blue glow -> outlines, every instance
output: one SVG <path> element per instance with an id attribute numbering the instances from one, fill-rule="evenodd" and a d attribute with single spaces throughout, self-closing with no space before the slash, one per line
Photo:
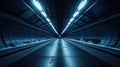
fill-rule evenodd
<path id="1" fill-rule="evenodd" d="M 61 34 L 63 34 L 69 26 L 71 24 L 68 24 L 64 29 Z"/>
<path id="2" fill-rule="evenodd" d="M 87 4 L 87 0 L 81 0 L 83 1 L 79 3 L 81 4 L 79 4 L 77 9 L 75 13 L 74 13 L 72 18 L 70 19 L 68 23 L 64 29 L 61 34 L 63 34 L 68 28 L 72 23 L 73 21 L 74 23 L 75 17 L 77 17 L 78 16 L 82 8 Z"/>
<path id="3" fill-rule="evenodd" d="M 81 0 L 83 1 L 79 4 L 78 8 L 79 12 L 87 3 L 87 0 Z"/>
<path id="4" fill-rule="evenodd" d="M 50 23 L 50 19 L 48 18 L 45 19 Z M 51 24 L 52 26 L 52 23 Z"/>
<path id="5" fill-rule="evenodd" d="M 57 54 L 58 45 L 59 39 L 58 39 L 54 41 L 53 46 L 51 49 L 50 47 L 51 51 L 48 51 L 49 53 L 48 52 L 49 56 L 56 56 Z"/>
<path id="6" fill-rule="evenodd" d="M 62 51 L 64 58 L 64 62 L 66 63 L 66 67 L 76 67 L 76 63 L 73 57 L 73 56 L 77 56 L 75 55 L 74 55 L 72 51 L 68 45 L 71 45 L 69 44 L 64 40 L 66 39 L 61 39 L 61 44 L 62 42 L 61 46 L 62 44 Z"/>
<path id="7" fill-rule="evenodd" d="M 63 55 L 66 56 L 70 56 L 71 54 L 72 53 L 68 50 L 69 49 L 65 47 L 68 47 L 66 41 L 65 42 L 62 38 L 61 40 L 62 44 L 61 44 L 63 48 L 62 47 L 63 53 Z"/>
<path id="8" fill-rule="evenodd" d="M 56 34 L 57 33 L 58 34 L 57 30 L 55 29 L 53 25 L 52 26 L 52 27 Z"/>
<path id="9" fill-rule="evenodd" d="M 62 32 L 61 34 L 63 34 L 67 29 L 74 20 L 74 18 L 71 18 L 69 22 Z"/>
<path id="10" fill-rule="evenodd" d="M 73 22 L 74 20 L 74 18 L 71 18 L 69 23 Z"/>
<path id="11" fill-rule="evenodd" d="M 67 29 L 74 20 L 74 18 L 71 18 L 69 22 L 62 32 L 61 34 L 63 34 Z"/>
<path id="12" fill-rule="evenodd" d="M 46 13 L 42 11 L 41 14 L 45 17 L 47 17 Z"/>
<path id="13" fill-rule="evenodd" d="M 41 12 L 42 10 L 43 9 L 41 5 L 38 1 L 39 0 L 33 0 L 33 3 Z"/>
<path id="14" fill-rule="evenodd" d="M 59 35 L 57 31 L 53 25 L 50 20 L 47 16 L 47 14 L 46 14 L 38 0 L 33 0 L 33 4 L 36 8 L 40 10 L 40 12 L 44 17 L 45 19 L 46 17 L 46 20 L 55 32 L 58 36 Z"/>
<path id="15" fill-rule="evenodd" d="M 73 17 L 74 17 L 78 16 L 79 12 L 80 11 L 76 11 L 73 15 Z"/>

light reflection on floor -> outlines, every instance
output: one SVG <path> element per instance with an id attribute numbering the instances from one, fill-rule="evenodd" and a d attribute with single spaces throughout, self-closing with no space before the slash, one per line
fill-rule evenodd
<path id="1" fill-rule="evenodd" d="M 65 40 L 63 38 L 61 41 L 62 43 L 61 44 L 63 48 L 62 49 L 64 57 L 64 62 L 65 60 L 64 64 L 65 62 L 66 67 L 76 67 L 74 60 L 72 54 L 73 56 L 72 51 L 71 53 L 69 48 L 67 48 L 68 46 Z"/>

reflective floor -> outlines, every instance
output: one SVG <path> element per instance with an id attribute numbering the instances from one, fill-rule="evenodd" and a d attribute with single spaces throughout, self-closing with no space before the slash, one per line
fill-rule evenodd
<path id="1" fill-rule="evenodd" d="M 0 0 L 0 67 L 120 67 L 120 0 Z"/>
<path id="2" fill-rule="evenodd" d="M 76 46 L 72 44 L 72 42 L 67 41 L 69 40 L 63 39 L 55 39 L 55 40 L 49 43 L 45 46 L 39 49 L 33 53 L 30 54 L 26 56 L 21 59 L 20 59 L 15 62 L 8 65 L 6 66 L 11 67 L 112 67 L 111 65 L 96 57 L 90 54 Z"/>

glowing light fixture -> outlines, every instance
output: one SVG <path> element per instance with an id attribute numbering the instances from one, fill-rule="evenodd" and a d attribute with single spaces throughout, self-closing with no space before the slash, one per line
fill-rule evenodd
<path id="1" fill-rule="evenodd" d="M 83 1 L 79 4 L 78 8 L 79 12 L 87 3 L 87 0 L 81 0 Z"/>
<path id="2" fill-rule="evenodd" d="M 50 23 L 50 19 L 48 18 L 45 19 L 52 25 L 52 23 Z"/>
<path id="3" fill-rule="evenodd" d="M 87 0 L 81 0 L 83 1 L 79 3 L 81 4 L 79 4 L 77 9 L 73 15 L 64 29 L 61 34 L 63 34 L 68 28 L 72 23 L 72 21 L 73 23 L 75 19 L 79 14 L 82 8 L 87 4 Z"/>
<path id="4" fill-rule="evenodd" d="M 78 16 L 79 12 L 80 11 L 76 11 L 73 15 L 73 17 L 74 17 Z"/>
<path id="5" fill-rule="evenodd" d="M 74 18 L 71 18 L 69 23 L 73 22 L 74 20 Z"/>
<path id="6" fill-rule="evenodd" d="M 33 0 L 33 4 L 37 7 L 37 10 L 38 8 L 41 12 L 43 9 L 41 5 L 38 1 L 39 0 Z"/>
<path id="7" fill-rule="evenodd" d="M 41 14 L 45 17 L 47 17 L 46 13 L 42 11 Z"/>
<path id="8" fill-rule="evenodd" d="M 47 15 L 43 9 L 41 4 L 40 4 L 38 0 L 33 0 L 33 4 L 40 12 L 46 20 L 48 23 L 50 25 L 57 35 L 59 35 L 57 31 L 53 25 L 51 21 L 48 17 Z"/>

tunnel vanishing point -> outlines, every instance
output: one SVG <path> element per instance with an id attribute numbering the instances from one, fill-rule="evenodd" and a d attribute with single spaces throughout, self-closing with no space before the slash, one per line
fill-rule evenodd
<path id="1" fill-rule="evenodd" d="M 120 67 L 120 0 L 0 0 L 0 67 Z"/>

